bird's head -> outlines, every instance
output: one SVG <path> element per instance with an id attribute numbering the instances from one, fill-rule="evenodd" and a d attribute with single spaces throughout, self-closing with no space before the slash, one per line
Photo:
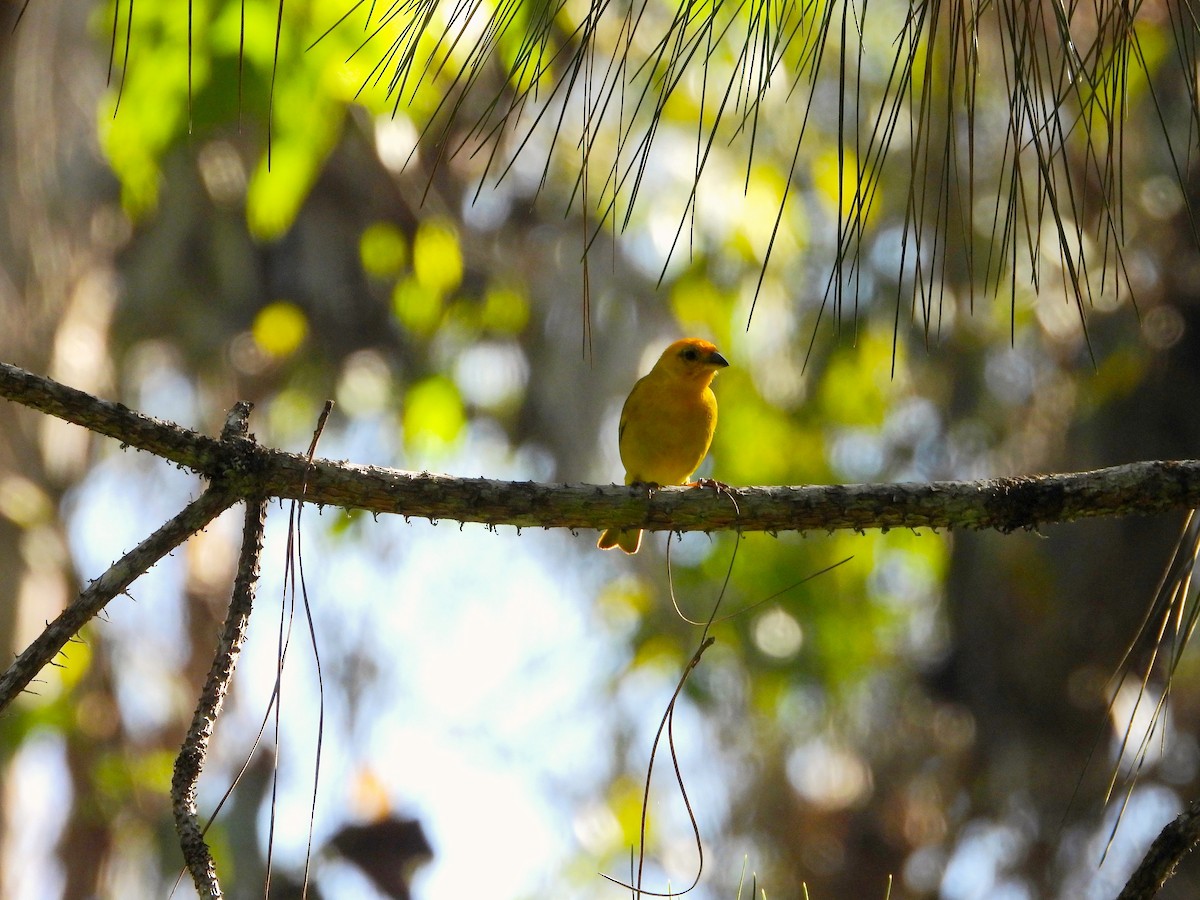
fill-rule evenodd
<path id="1" fill-rule="evenodd" d="M 711 380 L 717 371 L 728 366 L 728 362 L 713 343 L 699 338 L 685 338 L 672 343 L 663 353 L 656 367 L 660 365 L 677 376 L 703 379 L 706 383 Z"/>

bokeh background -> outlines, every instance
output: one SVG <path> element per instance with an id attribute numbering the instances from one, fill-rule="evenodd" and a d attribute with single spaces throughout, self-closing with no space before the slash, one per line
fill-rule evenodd
<path id="1" fill-rule="evenodd" d="M 0 7 L 0 358 L 211 434 L 237 399 L 254 401 L 253 431 L 265 445 L 305 449 L 324 399 L 337 401 L 320 453 L 363 463 L 517 480 L 619 482 L 615 424 L 626 391 L 669 341 L 685 333 L 713 338 L 733 364 L 717 381 L 721 422 L 705 473 L 736 485 L 974 478 L 1196 456 L 1198 388 L 1196 31 L 1184 4 L 820 4 L 350 3 L 324 0 L 117 4 L 34 0 Z M 676 707 L 674 745 L 705 852 L 697 899 L 767 896 L 1000 898 L 1113 897 L 1155 833 L 1200 792 L 1196 661 L 1185 655 L 1135 789 L 1103 804 L 1126 723 L 1152 705 L 1108 681 L 1137 628 L 1182 517 L 1089 522 L 1008 535 L 953 532 L 684 536 L 655 535 L 636 558 L 596 552 L 595 535 L 430 523 L 304 509 L 303 562 L 324 688 L 301 614 L 292 625 L 279 735 L 269 730 L 209 834 L 230 897 L 261 896 L 273 817 L 273 897 L 297 896 L 312 825 L 311 897 L 619 897 L 629 872 L 654 732 L 701 633 L 676 613 L 704 619 L 720 596 L 725 619 Z M 141 578 L 0 721 L 0 895 L 7 898 L 168 896 L 182 868 L 167 797 L 171 766 L 212 652 L 235 566 L 240 516 L 233 512 Z M 0 406 L 0 642 L 15 654 L 93 577 L 201 490 L 194 476 L 8 403 Z M 250 752 L 271 696 L 280 630 L 291 621 L 284 589 L 286 509 L 274 505 L 253 629 L 202 785 L 202 806 L 213 810 Z M 650 797 L 645 888 L 682 890 L 696 877 L 697 848 L 667 756 L 660 756 Z M 1195 897 L 1200 874 L 1186 865 L 1162 896 Z M 323 708 L 320 781 L 313 768 Z M 1101 866 L 1117 811 L 1124 819 Z"/>

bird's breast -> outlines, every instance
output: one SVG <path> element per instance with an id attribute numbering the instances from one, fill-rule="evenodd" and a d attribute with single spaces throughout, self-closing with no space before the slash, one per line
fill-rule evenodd
<path id="1" fill-rule="evenodd" d="M 650 482 L 661 484 L 678 484 L 686 481 L 699 466 L 708 450 L 716 423 L 716 400 L 710 388 L 705 387 L 702 391 L 669 389 L 635 391 L 630 397 L 624 412 L 620 446 L 622 461 L 625 465 L 627 483 Z"/>

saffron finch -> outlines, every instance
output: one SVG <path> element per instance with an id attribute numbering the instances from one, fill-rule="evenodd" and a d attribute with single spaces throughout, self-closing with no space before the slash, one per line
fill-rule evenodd
<path id="1" fill-rule="evenodd" d="M 717 402 L 710 385 L 717 372 L 729 364 L 713 343 L 697 338 L 688 338 L 674 342 L 666 349 L 650 372 L 635 383 L 623 407 L 619 428 L 619 454 L 626 470 L 625 483 L 663 485 L 687 483 L 704 458 L 709 448 L 717 423 Z M 602 549 L 619 548 L 630 555 L 638 551 L 641 539 L 641 529 L 610 529 L 604 531 L 596 545 Z"/>

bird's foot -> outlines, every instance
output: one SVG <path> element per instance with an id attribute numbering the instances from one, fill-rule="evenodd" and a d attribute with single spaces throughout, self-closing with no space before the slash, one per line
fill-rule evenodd
<path id="1" fill-rule="evenodd" d="M 659 489 L 660 485 L 655 482 L 634 481 L 627 486 L 644 490 L 648 500 L 652 497 L 655 491 Z"/>
<path id="2" fill-rule="evenodd" d="M 690 486 L 700 488 L 709 488 L 721 493 L 729 495 L 732 493 L 732 488 L 726 483 L 710 478 L 702 478 L 690 483 Z"/>

